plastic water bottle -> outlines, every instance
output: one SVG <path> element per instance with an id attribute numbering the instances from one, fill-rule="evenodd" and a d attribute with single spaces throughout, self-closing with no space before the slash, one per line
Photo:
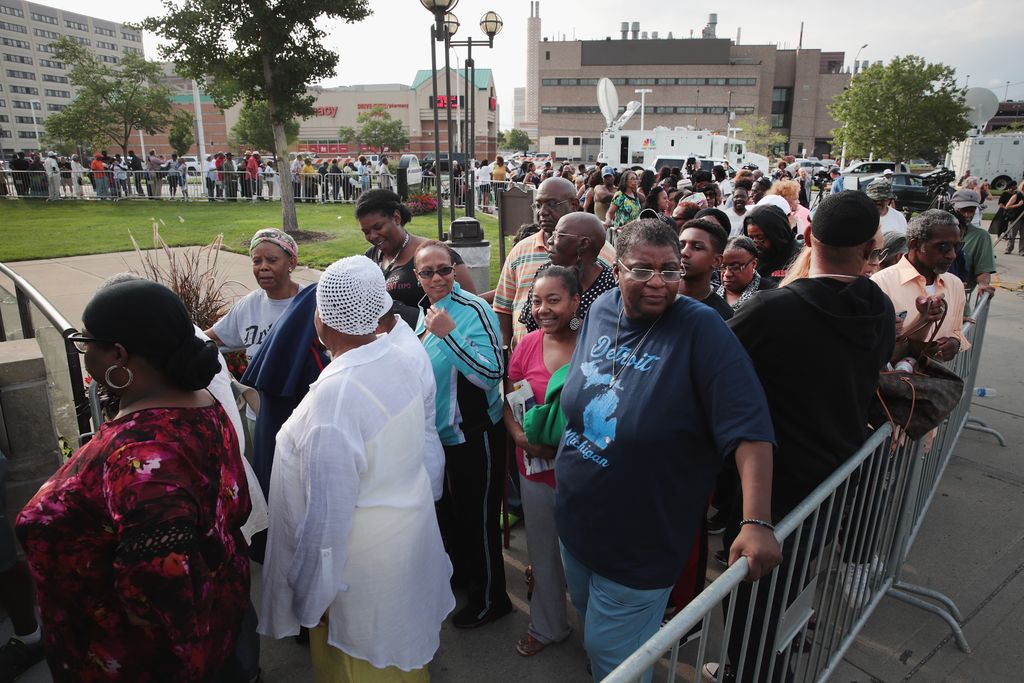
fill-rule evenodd
<path id="1" fill-rule="evenodd" d="M 998 395 L 996 389 L 987 387 L 977 387 L 975 390 L 975 394 L 979 397 L 994 397 Z"/>
<path id="2" fill-rule="evenodd" d="M 895 371 L 913 374 L 916 370 L 918 365 L 917 360 L 911 357 L 907 357 L 902 359 L 895 365 L 894 369 Z"/>

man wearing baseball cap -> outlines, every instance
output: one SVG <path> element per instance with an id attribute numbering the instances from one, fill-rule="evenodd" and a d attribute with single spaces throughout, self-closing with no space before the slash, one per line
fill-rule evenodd
<path id="1" fill-rule="evenodd" d="M 980 195 L 975 189 L 960 189 L 955 192 L 951 198 L 954 211 L 960 223 L 962 251 L 964 258 L 964 273 L 958 269 L 950 269 L 964 281 L 968 303 L 967 311 L 970 312 L 970 301 L 972 292 L 977 289 L 979 293 L 994 293 L 994 288 L 990 285 L 991 274 L 995 272 L 994 253 L 989 233 L 973 223 L 974 216 L 982 207 Z"/>
<path id="2" fill-rule="evenodd" d="M 772 495 L 772 522 L 780 521 L 861 446 L 868 435 L 868 408 L 877 389 L 879 373 L 890 359 L 895 345 L 895 316 L 892 303 L 880 287 L 860 274 L 874 249 L 878 228 L 877 209 L 863 192 L 847 191 L 823 199 L 806 234 L 812 248 L 809 275 L 779 289 L 760 292 L 746 303 L 728 323 L 749 354 L 768 399 L 777 442 L 773 470 Z M 733 680 L 740 661 L 747 619 L 753 617 L 749 633 L 763 634 L 763 642 L 774 643 L 781 614 L 805 588 L 797 572 L 787 592 L 781 579 L 775 591 L 752 590 L 749 583 L 740 584 L 736 596 L 735 616 L 728 649 L 730 663 L 721 680 Z M 816 543 L 783 544 L 783 566 L 814 566 Z M 825 350 L 839 362 L 810 362 L 791 353 L 794 348 Z M 755 643 L 746 648 L 743 680 L 752 680 L 759 654 Z M 729 521 L 722 542 L 727 550 L 739 528 L 739 518 Z M 775 649 L 765 646 L 760 671 L 767 672 Z M 718 677 L 720 664 L 704 665 L 704 681 Z M 776 673 L 784 676 L 785 658 L 775 662 Z M 821 520 L 816 529 L 832 526 L 833 520 Z M 811 533 L 809 523 L 803 537 Z"/>
<path id="3" fill-rule="evenodd" d="M 905 235 L 907 228 L 907 221 L 903 214 L 890 204 L 895 198 L 890 181 L 883 177 L 877 177 L 869 184 L 865 192 L 874 203 L 878 211 L 880 219 L 880 226 L 883 233 L 890 232 L 898 232 Z"/>
<path id="4" fill-rule="evenodd" d="M 830 194 L 838 194 L 844 190 L 844 181 L 838 166 L 832 166 L 829 170 L 829 176 L 831 180 Z"/>

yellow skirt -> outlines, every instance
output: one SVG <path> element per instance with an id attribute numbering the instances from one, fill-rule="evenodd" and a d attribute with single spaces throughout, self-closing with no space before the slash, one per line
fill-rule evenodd
<path id="1" fill-rule="evenodd" d="M 407 672 L 393 666 L 382 669 L 375 667 L 367 661 L 358 659 L 328 644 L 328 627 L 325 625 L 310 629 L 309 639 L 314 679 L 315 683 L 429 683 L 429 674 L 426 667 Z"/>

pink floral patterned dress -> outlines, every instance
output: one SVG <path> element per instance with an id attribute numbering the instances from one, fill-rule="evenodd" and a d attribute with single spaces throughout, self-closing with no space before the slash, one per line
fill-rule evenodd
<path id="1" fill-rule="evenodd" d="M 36 582 L 48 660 L 55 681 L 94 682 L 206 681 L 223 667 L 232 651 L 249 597 L 249 567 L 240 530 L 251 508 L 236 435 L 223 409 L 217 404 L 211 407 L 143 409 L 107 423 L 46 482 L 18 516 L 16 527 Z"/>

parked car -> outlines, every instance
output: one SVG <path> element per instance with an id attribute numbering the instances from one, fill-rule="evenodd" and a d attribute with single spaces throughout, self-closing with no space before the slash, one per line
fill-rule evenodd
<path id="1" fill-rule="evenodd" d="M 891 182 L 897 210 L 901 211 L 920 212 L 928 209 L 931 201 L 929 194 L 929 188 L 923 175 L 908 173 L 895 173 L 887 177 Z M 879 177 L 879 175 L 864 175 L 847 178 L 844 182 L 845 189 L 857 189 L 864 191 L 872 181 Z M 946 194 L 951 195 L 953 191 L 947 184 Z"/>
<path id="2" fill-rule="evenodd" d="M 786 171 L 790 173 L 794 178 L 797 176 L 799 169 L 803 168 L 807 170 L 808 174 L 813 177 L 819 170 L 827 170 L 835 164 L 828 160 L 824 161 L 816 159 L 797 159 L 786 167 Z"/>
<path id="3" fill-rule="evenodd" d="M 188 155 L 180 157 L 181 160 L 185 162 L 188 174 L 192 176 L 198 176 L 201 172 L 201 164 L 196 156 Z"/>
<path id="4" fill-rule="evenodd" d="M 877 175 L 886 170 L 891 170 L 897 173 L 909 173 L 910 169 L 903 162 L 881 161 L 865 161 L 857 162 L 852 164 L 842 171 L 842 175 L 866 175 L 864 174 Z"/>

